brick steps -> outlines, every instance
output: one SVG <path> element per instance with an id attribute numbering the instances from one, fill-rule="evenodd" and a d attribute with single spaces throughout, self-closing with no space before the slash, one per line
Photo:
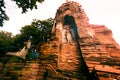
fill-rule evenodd
<path id="1" fill-rule="evenodd" d="M 42 80 L 43 78 L 43 76 L 46 70 L 45 71 L 45 66 L 39 63 L 39 59 L 35 61 L 29 61 L 22 71 L 22 73 L 21 77 L 18 78 L 18 80 L 24 80 L 22 79 L 27 80 Z"/>
<path id="2" fill-rule="evenodd" d="M 45 64 L 49 61 L 45 60 L 41 61 L 40 59 L 35 59 L 37 60 L 27 61 L 26 60 L 26 65 L 19 70 L 16 70 L 18 68 L 19 69 L 20 65 L 22 65 L 22 63 L 9 63 L 9 66 L 8 63 L 6 68 L 3 68 L 6 70 L 2 73 L 0 73 L 0 80 L 42 80 L 47 77 L 45 75 L 46 70 L 47 64 Z M 14 66 L 17 65 L 16 67 Z"/>

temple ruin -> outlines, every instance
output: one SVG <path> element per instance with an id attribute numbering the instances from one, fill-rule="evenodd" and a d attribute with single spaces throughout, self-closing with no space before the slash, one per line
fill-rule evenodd
<path id="1" fill-rule="evenodd" d="M 91 24 L 90 25 L 89 20 L 82 7 L 79 3 L 71 1 L 68 2 L 63 4 L 57 9 L 56 15 L 54 19 L 54 24 L 52 30 L 53 35 L 54 33 L 54 39 L 49 44 L 50 46 L 55 45 L 56 45 L 56 48 L 51 48 L 47 50 L 43 51 L 43 53 L 53 53 L 57 54 L 58 57 L 57 62 L 57 68 L 58 70 L 66 73 L 67 74 L 69 75 L 65 76 L 69 79 L 79 79 L 81 80 L 83 77 L 85 80 L 88 78 L 91 80 L 92 80 L 93 77 L 95 78 L 93 80 L 99 80 L 97 79 L 103 80 L 120 79 L 120 70 L 119 63 L 120 57 L 119 55 L 120 51 L 120 47 L 113 38 L 112 35 L 112 31 L 108 29 L 105 25 L 97 25 Z M 68 36 L 67 38 L 67 30 L 68 30 L 71 36 Z M 47 44 L 43 46 L 48 46 Z M 90 74 L 94 73 L 94 75 L 92 75 Z M 96 73 L 93 72 L 97 71 L 96 72 Z"/>
<path id="2" fill-rule="evenodd" d="M 56 14 L 54 19 L 53 26 L 51 33 L 54 35 L 51 39 L 51 41 L 42 45 L 38 44 L 36 48 L 40 53 L 42 53 L 36 60 L 32 61 L 27 61 L 24 67 L 22 62 L 16 62 L 10 65 L 8 64 L 6 67 L 8 71 L 9 72 L 3 73 L 5 74 L 0 74 L 0 79 L 7 80 L 58 80 L 119 80 L 120 78 L 120 47 L 113 38 L 112 35 L 112 31 L 108 29 L 105 25 L 97 25 L 91 24 L 89 23 L 89 19 L 86 14 L 84 10 L 80 4 L 76 2 L 66 0 L 67 2 L 62 4 L 57 10 Z M 20 66 L 22 66 L 22 69 L 19 69 Z"/>

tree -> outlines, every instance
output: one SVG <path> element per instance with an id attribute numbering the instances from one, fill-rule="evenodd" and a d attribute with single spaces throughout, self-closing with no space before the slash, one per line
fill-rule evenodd
<path id="1" fill-rule="evenodd" d="M 31 35 L 32 37 L 32 45 L 35 45 L 32 47 L 36 47 L 34 46 L 36 45 L 40 42 L 46 42 L 49 37 L 50 39 L 52 26 L 53 24 L 52 25 L 53 21 L 53 20 L 54 19 L 50 18 L 46 20 L 35 20 L 37 19 L 33 20 L 33 22 L 29 25 L 27 25 L 21 28 L 20 33 L 20 34 L 15 35 L 17 36 L 12 36 L 12 33 L 7 32 L 3 31 L 0 32 L 0 57 L 4 56 L 6 52 L 10 51 L 15 52 L 15 51 L 19 51 L 19 49 L 20 49 L 24 46 L 24 42 L 26 42 L 30 37 Z"/>
<path id="2" fill-rule="evenodd" d="M 50 18 L 46 20 L 38 20 L 34 19 L 32 23 L 29 25 L 27 25 L 21 28 L 20 33 L 20 34 L 16 36 L 18 36 L 15 42 L 13 43 L 19 43 L 20 45 L 20 43 L 25 41 L 29 39 L 30 36 L 32 36 L 32 43 L 34 46 L 35 48 L 35 45 L 39 43 L 40 42 L 47 42 L 47 39 L 51 37 L 51 31 L 53 24 L 53 20 L 54 19 Z"/>
<path id="3" fill-rule="evenodd" d="M 18 51 L 19 49 L 23 48 L 24 44 L 24 42 L 25 42 L 29 39 L 26 39 L 22 36 L 24 35 L 18 34 L 17 35 L 13 37 L 13 42 L 12 42 L 14 47 L 15 47 L 14 51 Z"/>
<path id="4" fill-rule="evenodd" d="M 11 50 L 12 46 L 12 40 L 13 42 L 12 37 L 12 33 L 1 31 L 0 34 L 0 57 L 4 55 L 4 54 L 7 50 Z"/>
<path id="5" fill-rule="evenodd" d="M 10 0 L 16 2 L 16 5 L 20 8 L 22 8 L 22 13 L 26 13 L 28 10 L 29 9 L 33 10 L 31 9 L 37 9 L 37 5 L 36 4 L 37 2 L 41 3 L 45 0 Z M 2 27 L 4 22 L 4 20 L 9 20 L 9 18 L 5 12 L 5 7 L 6 9 L 4 0 L 0 0 L 0 27 Z"/>

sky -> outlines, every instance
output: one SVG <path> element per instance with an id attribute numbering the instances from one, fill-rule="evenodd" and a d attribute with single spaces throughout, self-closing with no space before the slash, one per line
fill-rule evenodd
<path id="1" fill-rule="evenodd" d="M 118 44 L 120 44 L 120 33 L 119 29 L 120 25 L 120 9 L 119 9 L 120 7 L 119 2 L 120 4 L 120 0 L 70 0 L 68 1 L 73 1 L 77 2 L 81 5 L 89 19 L 89 23 L 92 24 L 105 25 L 108 29 L 112 30 L 113 34 L 113 38 L 115 39 Z M 22 29 L 20 28 L 26 25 L 28 25 L 34 20 L 32 19 L 37 19 L 44 20 L 50 18 L 50 17 L 53 18 L 55 17 L 56 10 L 64 3 L 65 3 L 66 0 L 46 0 L 41 4 L 38 3 L 38 8 L 36 11 L 35 9 L 31 11 L 30 9 L 26 14 L 21 14 L 21 12 L 22 10 L 17 7 L 15 3 L 10 0 L 5 0 L 6 6 L 6 12 L 10 19 L 9 21 L 5 21 L 4 25 L 0 30 L 9 31 L 7 32 L 12 32 L 14 36 L 15 35 L 18 34 L 20 29 Z"/>

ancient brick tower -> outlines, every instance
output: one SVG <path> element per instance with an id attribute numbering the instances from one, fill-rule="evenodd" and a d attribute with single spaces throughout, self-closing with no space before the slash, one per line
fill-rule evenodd
<path id="1" fill-rule="evenodd" d="M 57 11 L 54 21 L 54 25 L 52 29 L 52 33 L 56 34 L 55 35 L 55 37 L 59 45 L 58 62 L 58 69 L 67 73 L 70 75 L 73 75 L 70 77 L 78 79 L 85 78 L 87 78 L 89 74 L 89 72 L 85 62 L 84 61 L 80 47 L 79 41 L 80 37 L 92 36 L 88 34 L 87 31 L 83 30 L 84 29 L 90 29 L 90 27 L 88 23 L 88 19 L 86 15 L 85 14 L 84 10 L 82 8 L 78 3 L 74 2 L 68 2 L 66 3 L 65 3 L 60 7 L 59 8 Z M 79 25 L 81 26 L 78 26 Z"/>
<path id="2" fill-rule="evenodd" d="M 112 37 L 112 31 L 108 29 L 103 25 L 93 25 L 89 24 L 89 20 L 81 6 L 81 5 L 75 2 L 68 1 L 67 3 L 62 4 L 57 11 L 56 14 L 54 21 L 54 25 L 51 32 L 55 34 L 56 42 L 59 48 L 58 51 L 58 70 L 60 70 L 70 74 L 67 76 L 71 76 L 71 80 L 73 77 L 77 79 L 81 79 L 81 75 L 85 80 L 85 77 L 89 77 L 86 75 L 89 75 L 88 69 L 87 66 L 88 66 L 90 71 L 92 69 L 93 73 L 95 68 L 96 72 L 100 80 L 104 79 L 109 80 L 109 78 L 115 79 L 119 79 L 120 77 L 120 72 L 119 68 L 120 61 L 119 63 L 120 57 L 119 55 L 120 51 L 120 47 L 115 41 Z M 98 80 L 95 77 L 96 73 L 95 75 L 90 75 L 96 80 Z M 75 74 L 76 76 L 72 75 Z M 106 76 L 103 75 L 105 74 Z"/>
<path id="3" fill-rule="evenodd" d="M 94 25 L 89 24 L 88 19 L 84 11 L 81 6 L 77 3 L 68 1 L 58 8 L 54 21 L 54 26 L 53 24 L 52 32 L 54 35 L 50 42 L 42 44 L 42 43 L 38 44 L 36 48 L 36 50 L 37 50 L 44 54 L 40 54 L 38 58 L 35 60 L 29 60 L 25 62 L 27 63 L 20 63 L 24 60 L 14 56 L 3 57 L 1 60 L 6 61 L 4 60 L 10 58 L 6 65 L 0 62 L 0 80 L 120 80 L 120 47 L 115 41 L 112 37 L 112 31 L 108 29 L 103 25 Z"/>

